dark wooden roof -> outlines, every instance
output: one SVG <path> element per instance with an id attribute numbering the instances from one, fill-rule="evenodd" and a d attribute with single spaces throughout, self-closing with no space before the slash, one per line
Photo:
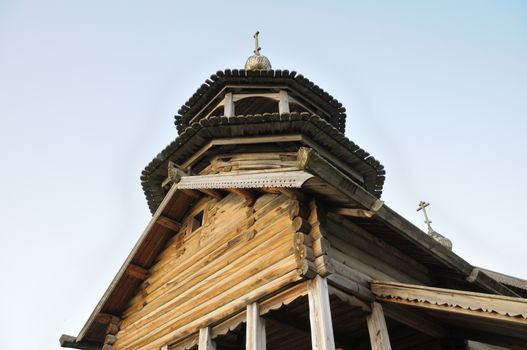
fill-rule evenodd
<path id="1" fill-rule="evenodd" d="M 302 95 L 302 97 L 310 101 L 319 106 L 328 114 L 327 121 L 342 133 L 344 133 L 346 118 L 345 109 L 340 102 L 335 99 L 328 93 L 306 78 L 304 76 L 293 71 L 283 70 L 252 70 L 248 71 L 241 69 L 227 69 L 211 75 L 179 110 L 175 118 L 175 123 L 179 133 L 183 132 L 190 124 L 191 119 L 203 108 L 227 85 L 244 85 L 281 86 L 289 87 Z"/>
<path id="2" fill-rule="evenodd" d="M 291 134 L 302 134 L 307 136 L 337 157 L 363 176 L 364 180 L 363 187 L 378 198 L 381 196 L 385 175 L 384 167 L 368 153 L 347 138 L 328 122 L 319 116 L 306 113 L 270 114 L 227 117 L 211 117 L 200 121 L 187 128 L 146 166 L 141 177 L 142 186 L 150 209 L 154 213 L 165 195 L 160 185 L 166 177 L 168 161 L 172 161 L 179 165 L 186 160 L 212 139 L 237 137 Z"/>

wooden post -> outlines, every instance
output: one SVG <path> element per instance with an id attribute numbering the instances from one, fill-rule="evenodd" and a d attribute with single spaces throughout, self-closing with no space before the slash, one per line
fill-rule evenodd
<path id="1" fill-rule="evenodd" d="M 367 324 L 370 338 L 371 346 L 372 350 L 391 350 L 391 347 L 388 333 L 383 311 L 381 304 L 373 302 L 371 306 L 372 313 L 367 316 Z"/>
<path id="2" fill-rule="evenodd" d="M 318 275 L 308 283 L 308 295 L 310 315 L 312 349 L 321 350 L 334 350 L 335 346 L 333 332 L 330 306 L 327 279 Z"/>
<path id="3" fill-rule="evenodd" d="M 215 344 L 212 340 L 211 330 L 208 326 L 207 328 L 201 328 L 199 332 L 198 350 L 213 350 L 217 349 Z"/>
<path id="4" fill-rule="evenodd" d="M 290 113 L 289 104 L 289 97 L 287 91 L 283 90 L 280 90 L 279 93 L 279 114 L 283 114 Z"/>
<path id="5" fill-rule="evenodd" d="M 224 104 L 224 115 L 227 117 L 231 117 L 235 115 L 235 108 L 233 98 L 233 94 L 231 93 L 227 93 L 226 95 L 225 93 Z"/>
<path id="6" fill-rule="evenodd" d="M 247 306 L 246 342 L 246 350 L 266 350 L 266 344 L 265 320 L 260 317 L 259 312 L 259 306 L 257 303 L 253 303 Z"/>

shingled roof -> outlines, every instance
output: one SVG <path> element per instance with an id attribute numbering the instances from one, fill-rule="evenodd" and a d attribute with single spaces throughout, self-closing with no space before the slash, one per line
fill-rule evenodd
<path id="1" fill-rule="evenodd" d="M 226 69 L 223 71 L 219 71 L 212 75 L 197 90 L 193 95 L 178 111 L 179 114 L 175 116 L 175 123 L 179 133 L 183 132 L 191 123 L 192 118 L 208 104 L 226 85 L 248 85 L 252 84 L 266 86 L 286 86 L 299 93 L 305 98 L 319 106 L 329 115 L 328 118 L 317 112 L 340 132 L 344 134 L 346 118 L 345 109 L 342 104 L 335 99 L 328 93 L 302 75 L 298 74 L 294 71 L 282 70 L 258 70 Z"/>
<path id="2" fill-rule="evenodd" d="M 306 113 L 293 113 L 289 114 L 267 113 L 262 115 L 237 116 L 228 118 L 216 116 L 201 120 L 186 129 L 145 167 L 141 177 L 142 186 L 146 196 L 150 210 L 154 212 L 164 198 L 164 193 L 161 187 L 161 183 L 166 177 L 166 171 L 169 160 L 178 164 L 190 157 L 209 141 L 216 138 L 241 137 L 298 133 L 308 136 L 315 142 L 322 145 L 329 151 L 358 172 L 364 179 L 364 188 L 379 198 L 381 195 L 385 177 L 384 167 L 367 152 L 351 141 L 342 134 L 333 126 L 319 116 Z"/>

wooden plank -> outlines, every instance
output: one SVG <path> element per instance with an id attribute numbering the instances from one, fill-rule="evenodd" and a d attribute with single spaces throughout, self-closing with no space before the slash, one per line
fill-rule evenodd
<path id="1" fill-rule="evenodd" d="M 233 117 L 235 114 L 235 107 L 233 99 L 233 95 L 232 92 L 228 92 L 230 93 L 226 93 L 224 99 L 224 115 L 227 117 Z"/>
<path id="2" fill-rule="evenodd" d="M 527 326 L 527 300 L 523 298 L 518 298 L 463 291 L 397 283 L 375 281 L 371 283 L 371 288 L 377 299 L 392 303 L 407 305 L 424 309 L 441 311 L 453 315 L 466 315 L 476 317 L 482 320 L 488 320 L 501 321 L 513 325 L 523 325 Z"/>
<path id="3" fill-rule="evenodd" d="M 379 303 L 373 302 L 371 306 L 372 311 L 370 315 L 367 316 L 367 322 L 371 345 L 372 350 L 391 350 L 391 347 L 387 328 L 382 307 Z"/>
<path id="4" fill-rule="evenodd" d="M 280 90 L 279 93 L 279 114 L 286 114 L 290 112 L 289 105 L 289 96 L 287 91 L 285 90 Z"/>
<path id="5" fill-rule="evenodd" d="M 307 281 L 303 281 L 283 291 L 264 300 L 260 302 L 260 314 L 262 315 L 274 310 L 278 309 L 284 305 L 287 305 L 291 303 L 301 297 L 306 296 L 308 292 L 307 287 L 308 283 Z"/>
<path id="6" fill-rule="evenodd" d="M 312 348 L 316 350 L 334 350 L 335 346 L 331 316 L 328 287 L 326 279 L 317 275 L 316 277 L 308 282 L 308 293 L 310 316 Z"/>
<path id="7" fill-rule="evenodd" d="M 211 331 L 212 330 L 208 327 L 204 328 L 201 328 L 199 332 L 198 349 L 199 350 L 215 350 L 216 346 L 214 342 L 212 340 Z"/>
<path id="8" fill-rule="evenodd" d="M 246 350 L 266 350 L 266 345 L 265 320 L 260 317 L 259 311 L 259 307 L 258 303 L 252 303 L 247 306 L 247 312 L 246 335 Z"/>
<path id="9" fill-rule="evenodd" d="M 156 222 L 160 225 L 175 232 L 178 232 L 181 227 L 181 223 L 175 220 L 163 215 L 160 215 L 157 220 Z"/>

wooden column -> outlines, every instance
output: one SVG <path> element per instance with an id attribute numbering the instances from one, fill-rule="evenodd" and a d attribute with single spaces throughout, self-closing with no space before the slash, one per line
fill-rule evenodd
<path id="1" fill-rule="evenodd" d="M 259 306 L 257 303 L 253 303 L 247 306 L 246 341 L 246 350 L 266 350 L 266 344 L 265 320 L 260 317 L 259 312 Z"/>
<path id="2" fill-rule="evenodd" d="M 332 323 L 328 287 L 326 279 L 318 275 L 308 283 L 308 295 L 310 314 L 312 349 L 321 350 L 334 350 L 335 346 Z"/>
<path id="3" fill-rule="evenodd" d="M 211 330 L 208 326 L 207 328 L 204 328 L 200 329 L 199 335 L 198 346 L 198 350 L 213 350 L 217 349 L 215 344 L 212 340 Z"/>
<path id="4" fill-rule="evenodd" d="M 371 346 L 372 350 L 391 350 L 391 347 L 383 310 L 381 304 L 373 302 L 371 306 L 372 313 L 367 316 L 367 324 L 370 338 Z"/>
<path id="5" fill-rule="evenodd" d="M 226 95 L 225 93 L 224 104 L 224 115 L 227 117 L 231 117 L 235 115 L 235 108 L 233 98 L 233 94 L 231 93 L 227 93 Z"/>
<path id="6" fill-rule="evenodd" d="M 284 90 L 280 90 L 279 93 L 279 114 L 281 114 L 290 113 L 289 104 L 289 97 L 287 91 Z"/>

